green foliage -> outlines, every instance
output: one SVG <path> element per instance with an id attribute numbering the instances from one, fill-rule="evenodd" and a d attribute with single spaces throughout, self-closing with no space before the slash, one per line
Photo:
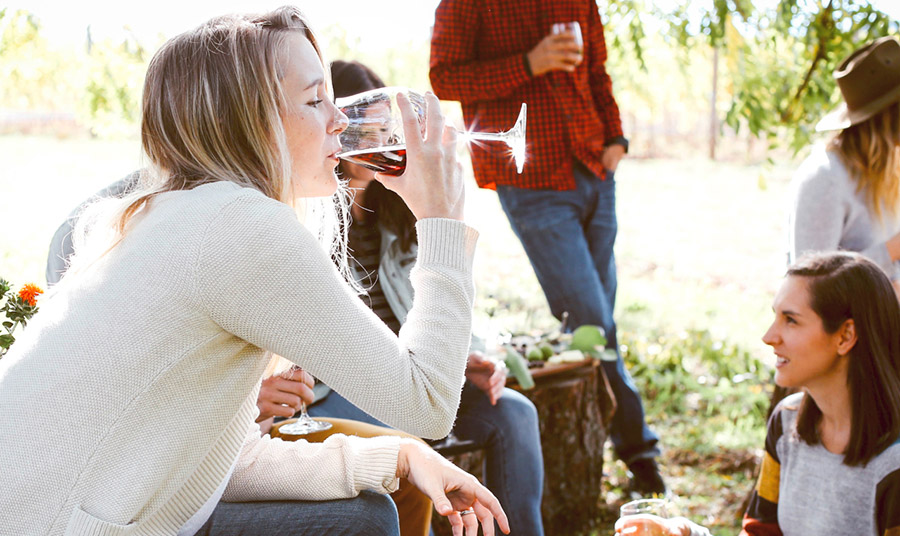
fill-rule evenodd
<path id="1" fill-rule="evenodd" d="M 896 34 L 900 25 L 864 0 L 786 0 L 769 7 L 772 3 L 752 0 L 705 0 L 701 2 L 680 1 L 666 12 L 656 7 L 649 11 L 637 0 L 612 0 L 609 10 L 610 27 L 613 32 L 611 46 L 618 49 L 629 48 L 640 65 L 645 66 L 643 40 L 647 34 L 631 26 L 644 23 L 636 13 L 648 13 L 654 22 L 664 24 L 663 33 L 684 53 L 683 58 L 711 46 L 723 50 L 726 58 L 724 77 L 731 100 L 724 122 L 736 130 L 746 127 L 753 135 L 767 138 L 772 146 L 786 145 L 796 152 L 810 142 L 814 135 L 813 128 L 818 119 L 840 101 L 832 73 L 842 59 L 864 43 L 885 35 Z"/>
<path id="2" fill-rule="evenodd" d="M 91 43 L 88 50 L 85 69 L 86 77 L 81 105 L 82 114 L 89 120 L 94 134 L 102 136 L 115 136 L 134 130 L 140 119 L 140 94 L 150 56 L 145 48 L 135 37 L 131 36 L 120 43 L 109 42 Z"/>
<path id="3" fill-rule="evenodd" d="M 74 106 L 72 94 L 75 89 L 71 75 L 73 55 L 68 52 L 51 50 L 42 34 L 39 21 L 27 11 L 5 8 L 0 13 L 0 108 L 12 108 L 20 110 L 67 110 Z"/>
<path id="4" fill-rule="evenodd" d="M 93 134 L 106 137 L 133 132 L 140 116 L 140 91 L 149 58 L 146 49 L 132 36 L 119 43 L 105 42 L 93 43 L 88 36 L 85 49 L 56 49 L 50 46 L 42 33 L 40 21 L 27 11 L 3 9 L 0 15 L 0 107 L 19 110 L 69 112 L 76 111 L 79 118 L 90 127 Z"/>
<path id="5" fill-rule="evenodd" d="M 605 8 L 606 23 L 605 28 L 606 39 L 613 48 L 620 49 L 630 46 L 641 68 L 646 70 L 646 63 L 644 57 L 644 42 L 646 34 L 640 14 L 648 12 L 648 5 L 642 0 L 611 0 Z M 649 9 L 656 9 L 654 6 Z"/>
<path id="6" fill-rule="evenodd" d="M 35 299 L 43 291 L 32 285 L 27 285 L 18 293 L 12 292 L 9 282 L 0 277 L 0 311 L 6 319 L 0 325 L 0 359 L 6 353 L 15 341 L 13 332 L 19 325 L 26 326 L 28 321 L 38 310 Z"/>
<path id="7" fill-rule="evenodd" d="M 689 330 L 676 333 L 656 330 L 639 334 L 620 330 L 620 339 L 623 357 L 644 399 L 646 412 L 650 421 L 665 421 L 678 432 L 669 441 L 677 437 L 678 448 L 691 449 L 701 452 L 724 446 L 750 448 L 761 445 L 772 382 L 770 368 L 749 352 L 733 344 L 717 339 L 708 330 Z"/>

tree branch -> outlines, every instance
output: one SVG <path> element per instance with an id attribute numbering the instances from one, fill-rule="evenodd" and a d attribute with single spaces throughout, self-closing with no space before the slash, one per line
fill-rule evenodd
<path id="1" fill-rule="evenodd" d="M 796 104 L 798 104 L 803 94 L 807 89 L 812 77 L 816 70 L 819 63 L 826 59 L 827 55 L 827 45 L 833 34 L 834 27 L 833 14 L 833 0 L 829 0 L 818 17 L 820 30 L 816 47 L 816 52 L 811 64 L 805 75 L 803 80 L 786 108 L 780 115 L 781 123 L 789 123 L 793 118 L 793 111 Z"/>

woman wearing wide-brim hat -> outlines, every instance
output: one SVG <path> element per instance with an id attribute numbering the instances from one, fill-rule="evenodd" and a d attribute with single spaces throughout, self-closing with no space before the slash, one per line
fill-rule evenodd
<path id="1" fill-rule="evenodd" d="M 837 131 L 825 146 L 817 146 L 796 172 L 792 184 L 792 200 L 789 227 L 789 262 L 793 262 L 804 252 L 842 249 L 859 252 L 876 262 L 890 276 L 896 287 L 900 288 L 900 151 L 900 39 L 891 36 L 878 39 L 852 53 L 834 73 L 844 101 L 838 108 L 825 116 L 816 126 L 817 131 Z"/>

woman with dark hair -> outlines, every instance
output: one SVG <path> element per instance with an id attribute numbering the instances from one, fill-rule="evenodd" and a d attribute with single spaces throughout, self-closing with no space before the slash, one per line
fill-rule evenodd
<path id="1" fill-rule="evenodd" d="M 486 449 L 485 468 L 486 484 L 498 498 L 509 516 L 511 530 L 518 535 L 543 535 L 540 507 L 543 488 L 543 466 L 536 408 L 524 395 L 505 387 L 505 369 L 484 358 L 481 352 L 470 349 L 460 407 L 454 429 L 455 435 L 461 439 L 473 440 Z M 347 246 L 352 255 L 351 267 L 355 278 L 368 293 L 360 296 L 393 331 L 397 332 L 407 320 L 413 298 L 410 274 L 416 263 L 418 244 L 414 216 L 401 197 L 384 187 L 371 170 L 342 160 L 339 169 L 353 196 Z M 335 96 L 342 97 L 385 86 L 383 82 L 371 69 L 360 63 L 339 61 L 332 62 L 332 77 Z M 335 417 L 382 425 L 380 421 L 336 393 L 331 393 L 309 409 L 310 414 L 319 417 Z"/>
<path id="2" fill-rule="evenodd" d="M 789 232 L 789 264 L 808 251 L 831 251 L 840 249 L 859 252 L 876 262 L 894 282 L 896 288 L 900 283 L 900 155 L 900 40 L 895 37 L 884 37 L 864 46 L 845 59 L 834 74 L 845 102 L 818 123 L 817 130 L 837 132 L 827 145 L 816 147 L 798 169 L 793 179 Z"/>
<path id="3" fill-rule="evenodd" d="M 445 126 L 436 97 L 428 95 L 424 130 L 413 127 L 406 133 L 409 159 L 405 174 L 388 181 L 415 214 L 420 248 L 415 275 L 414 317 L 398 337 L 359 301 L 348 279 L 340 223 L 345 206 L 335 172 L 340 135 L 348 120 L 331 102 L 327 73 L 313 33 L 299 9 L 284 7 L 265 14 L 221 16 L 166 42 L 150 62 L 143 92 L 141 143 L 152 168 L 125 196 L 96 203 L 77 221 L 73 262 L 15 347 L 0 363 L 0 522 L 4 535 L 55 535 L 397 534 L 397 513 L 386 496 L 404 477 L 430 497 L 439 513 L 448 516 L 456 534 L 494 531 L 494 518 L 508 531 L 504 512 L 488 489 L 414 439 L 391 437 L 364 439 L 336 434 L 320 444 L 281 441 L 261 434 L 255 421 L 260 377 L 275 353 L 292 361 L 388 422 L 427 437 L 443 437 L 452 427 L 463 382 L 474 292 L 471 269 L 476 233 L 463 223 L 464 193 L 453 130 Z M 414 118 L 409 100 L 399 99 L 405 118 Z"/>
<path id="4" fill-rule="evenodd" d="M 744 519 L 742 535 L 766 535 L 805 536 L 817 534 L 847 534 L 873 536 L 887 536 L 900 533 L 900 308 L 889 279 L 878 266 L 858 253 L 842 253 L 807 255 L 790 268 L 774 302 L 775 320 L 762 339 L 773 348 L 776 359 L 775 382 L 780 386 L 803 390 L 780 401 L 769 420 L 764 456 L 759 480 Z M 701 535 L 700 528 L 683 519 L 668 520 L 646 517 L 620 520 L 616 533 L 626 534 L 625 528 L 638 525 L 652 525 L 659 535 Z"/>

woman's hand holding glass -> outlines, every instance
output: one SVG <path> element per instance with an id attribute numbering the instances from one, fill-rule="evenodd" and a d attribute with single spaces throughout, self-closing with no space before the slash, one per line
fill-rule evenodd
<path id="1" fill-rule="evenodd" d="M 289 418 L 299 411 L 303 403 L 309 404 L 314 401 L 315 396 L 312 390 L 314 379 L 310 374 L 300 369 L 291 368 L 281 374 L 272 375 L 262 381 L 257 403 L 259 410 L 258 423 L 272 417 L 282 417 Z"/>
<path id="2" fill-rule="evenodd" d="M 312 401 L 302 397 L 299 403 L 299 408 L 300 414 L 294 422 L 284 424 L 280 429 L 280 432 L 285 435 L 304 435 L 327 430 L 331 428 L 332 424 L 328 422 L 318 421 L 311 418 L 307 413 L 306 404 Z M 296 365 L 290 367 L 279 375 L 289 380 L 294 380 L 295 373 L 306 383 L 308 378 L 308 384 L 310 391 L 314 382 L 313 377 Z"/>
<path id="3" fill-rule="evenodd" d="M 397 468 L 397 476 L 408 480 L 432 500 L 435 508 L 440 515 L 447 517 L 451 524 L 454 536 L 473 536 L 477 535 L 479 522 L 485 536 L 494 536 L 494 519 L 503 532 L 508 534 L 510 529 L 506 515 L 496 497 L 473 476 L 461 470 L 429 447 L 413 439 L 401 439 L 401 444 Z"/>
<path id="4" fill-rule="evenodd" d="M 463 220 L 464 188 L 461 165 L 456 158 L 456 130 L 445 124 L 437 97 L 428 91 L 425 96 L 425 113 L 424 130 L 420 125 L 418 117 L 409 98 L 403 92 L 397 96 L 397 104 L 401 114 L 407 153 L 406 170 L 397 178 L 376 173 L 376 178 L 389 189 L 401 196 L 417 219 L 438 217 Z"/>
<path id="5" fill-rule="evenodd" d="M 690 521 L 682 517 L 669 518 L 669 511 L 670 503 L 664 499 L 639 499 L 624 504 L 620 509 L 620 517 L 615 526 L 615 536 L 689 536 L 692 532 Z"/>
<path id="6" fill-rule="evenodd" d="M 655 515 L 649 514 L 639 514 L 622 517 L 615 523 L 615 536 L 690 536 L 691 530 L 683 518 L 665 519 Z"/>
<path id="7" fill-rule="evenodd" d="M 620 517 L 615 526 L 615 536 L 688 536 L 692 533 L 690 526 L 685 518 L 668 519 L 668 501 L 664 499 L 639 499 L 624 504 L 620 509 Z"/>

